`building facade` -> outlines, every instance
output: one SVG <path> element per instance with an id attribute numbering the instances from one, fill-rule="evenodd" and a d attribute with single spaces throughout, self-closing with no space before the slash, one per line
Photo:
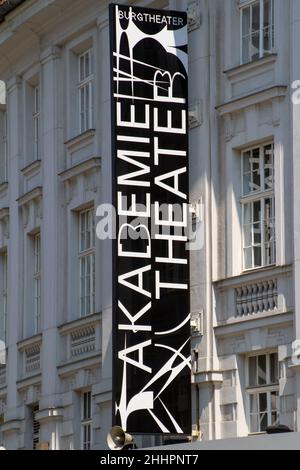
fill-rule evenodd
<path id="1" fill-rule="evenodd" d="M 48 442 L 50 449 L 103 449 L 111 422 L 112 357 L 111 344 L 112 322 L 112 241 L 96 239 L 97 206 L 111 203 L 110 80 L 108 2 L 103 0 L 25 0 L 4 12 L 0 26 L 0 78 L 5 82 L 6 92 L 0 91 L 0 338 L 6 344 L 6 364 L 0 367 L 0 443 L 9 449 L 31 449 Z M 300 108 L 297 104 L 297 82 L 300 78 L 300 58 L 297 50 L 300 33 L 300 4 L 298 0 L 141 0 L 122 3 L 159 8 L 188 10 L 190 62 L 189 118 L 190 132 L 190 203 L 195 206 L 194 223 L 201 249 L 191 250 L 191 298 L 193 433 L 195 439 L 209 440 L 240 437 L 265 432 L 268 425 L 280 423 L 300 432 L 300 368 L 297 356 L 297 342 L 300 338 L 300 228 L 298 184 L 300 173 Z M 161 444 L 163 439 L 139 438 L 139 446 Z"/>

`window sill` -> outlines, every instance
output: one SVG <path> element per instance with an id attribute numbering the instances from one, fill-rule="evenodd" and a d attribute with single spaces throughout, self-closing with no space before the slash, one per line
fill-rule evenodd
<path id="1" fill-rule="evenodd" d="M 235 78 L 244 73 L 247 73 L 262 68 L 267 65 L 272 64 L 276 62 L 278 56 L 277 53 L 273 53 L 266 55 L 263 57 L 244 64 L 239 65 L 234 67 L 230 69 L 228 69 L 223 72 L 227 77 L 229 79 Z"/>
<path id="2" fill-rule="evenodd" d="M 40 333 L 38 334 L 20 341 L 17 343 L 18 349 L 19 351 L 23 351 L 30 346 L 37 344 L 42 344 L 42 333 Z"/>
<path id="3" fill-rule="evenodd" d="M 19 197 L 17 200 L 19 207 L 22 207 L 27 205 L 32 201 L 37 199 L 41 199 L 43 195 L 43 188 L 41 187 L 37 187 L 32 190 Z"/>
<path id="4" fill-rule="evenodd" d="M 218 288 L 225 288 L 238 287 L 242 284 L 252 282 L 252 277 L 257 281 L 264 280 L 268 276 L 284 276 L 292 273 L 292 264 L 284 265 L 277 265 L 275 264 L 267 267 L 258 268 L 244 271 L 237 275 L 233 276 L 229 276 L 223 279 L 215 280 L 214 285 Z"/>
<path id="5" fill-rule="evenodd" d="M 23 176 L 28 177 L 32 176 L 39 172 L 41 167 L 41 160 L 39 159 L 32 162 L 21 170 L 21 174 L 22 172 Z"/>
<path id="6" fill-rule="evenodd" d="M 279 390 L 279 383 L 275 383 L 275 384 L 264 385 L 260 386 L 246 387 L 246 389 L 247 393 L 252 394 L 256 394 L 270 392 L 278 392 Z"/>
<path id="7" fill-rule="evenodd" d="M 61 335 L 65 335 L 70 333 L 79 328 L 95 324 L 100 323 L 102 315 L 102 313 L 96 313 L 91 315 L 77 319 L 68 323 L 63 324 L 58 327 L 59 332 Z"/>
<path id="8" fill-rule="evenodd" d="M 76 136 L 65 142 L 65 144 L 68 150 L 71 150 L 82 145 L 84 145 L 95 137 L 96 131 L 95 129 L 90 129 Z"/>
<path id="9" fill-rule="evenodd" d="M 216 106 L 217 111 L 221 117 L 234 113 L 238 112 L 248 107 L 260 104 L 269 101 L 286 97 L 288 90 L 287 85 L 277 85 L 261 89 L 254 91 L 249 94 L 242 95 L 235 98 L 220 105 Z"/>
<path id="10" fill-rule="evenodd" d="M 276 268 L 277 264 L 275 263 L 269 265 L 258 267 L 246 269 L 244 269 L 241 275 L 245 275 L 245 276 L 252 273 L 263 272 L 267 270 Z"/>
<path id="11" fill-rule="evenodd" d="M 99 157 L 94 157 L 96 158 L 91 158 L 80 163 L 67 169 L 59 174 L 60 178 L 64 182 L 71 180 L 79 176 L 80 175 L 85 173 L 94 169 L 100 169 L 101 167 L 101 158 Z"/>

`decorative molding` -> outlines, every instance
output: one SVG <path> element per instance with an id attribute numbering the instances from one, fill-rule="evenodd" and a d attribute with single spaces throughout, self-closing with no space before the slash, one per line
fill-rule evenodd
<path id="1" fill-rule="evenodd" d="M 58 327 L 58 330 L 63 340 L 64 356 L 64 362 L 62 362 L 60 366 L 67 366 L 68 364 L 73 367 L 76 363 L 92 359 L 97 355 L 99 356 L 100 352 L 100 346 L 98 339 L 100 335 L 101 322 L 102 314 L 94 314 Z M 94 368 L 94 364 L 92 360 L 92 365 Z M 75 369 L 79 368 L 75 365 Z"/>
<path id="2" fill-rule="evenodd" d="M 96 334 L 95 325 L 90 326 L 82 327 L 74 331 L 70 335 L 70 356 L 73 358 L 77 358 L 84 355 L 89 354 L 94 352 L 96 348 Z"/>
<path id="3" fill-rule="evenodd" d="M 189 121 L 189 129 L 193 129 L 202 125 L 203 123 L 203 105 L 202 101 L 197 103 L 189 105 L 188 115 Z"/>
<path id="4" fill-rule="evenodd" d="M 188 27 L 188 31 L 190 32 L 194 30 L 199 28 L 201 24 L 201 20 L 200 5 L 199 1 L 193 1 L 188 4 L 187 11 L 187 16 L 188 20 L 187 21 Z"/>
<path id="5" fill-rule="evenodd" d="M 203 336 L 204 334 L 204 312 L 202 311 L 198 311 L 200 312 L 195 312 L 191 313 L 191 327 L 192 335 L 195 336 Z"/>
<path id="6" fill-rule="evenodd" d="M 263 103 L 269 101 L 280 98 L 285 98 L 287 95 L 288 87 L 285 85 L 280 85 L 261 90 L 246 96 L 242 96 L 231 101 L 222 104 L 216 107 L 216 109 L 221 117 L 225 116 L 231 113 L 235 113 L 249 107 Z"/>
<path id="7" fill-rule="evenodd" d="M 273 311 L 276 311 L 278 307 L 278 286 L 277 279 L 271 279 L 269 280 L 265 280 L 261 282 L 256 282 L 251 284 L 239 286 L 235 289 L 236 307 L 236 316 L 240 317 Z"/>
<path id="8" fill-rule="evenodd" d="M 18 343 L 18 347 L 19 351 L 23 353 L 23 375 L 25 376 L 29 374 L 36 373 L 41 370 L 41 354 L 42 338 L 41 334 L 28 339 Z"/>
<path id="9" fill-rule="evenodd" d="M 61 48 L 57 46 L 51 46 L 41 52 L 40 57 L 41 64 L 44 65 L 49 61 L 59 59 L 61 56 Z"/>
<path id="10" fill-rule="evenodd" d="M 42 344 L 38 343 L 31 346 L 26 349 L 24 354 L 25 356 L 25 374 L 30 374 L 34 372 L 39 371 L 41 368 L 41 345 Z"/>

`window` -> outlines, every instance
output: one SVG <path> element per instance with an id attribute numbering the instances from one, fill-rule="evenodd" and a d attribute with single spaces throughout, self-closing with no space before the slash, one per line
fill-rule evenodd
<path id="1" fill-rule="evenodd" d="M 38 420 L 37 422 L 36 415 L 39 410 L 39 405 L 36 405 L 32 407 L 32 446 L 33 450 L 37 450 L 40 440 L 40 424 Z"/>
<path id="2" fill-rule="evenodd" d="M 274 0 L 258 0 L 241 9 L 241 63 L 244 64 L 263 57 L 267 54 L 271 53 L 274 49 Z"/>
<path id="3" fill-rule="evenodd" d="M 92 444 L 92 402 L 91 391 L 82 393 L 81 398 L 81 450 L 91 450 Z"/>
<path id="4" fill-rule="evenodd" d="M 0 112 L 0 184 L 8 181 L 8 155 L 7 132 L 7 113 L 5 112 Z"/>
<path id="5" fill-rule="evenodd" d="M 40 93 L 39 86 L 35 86 L 33 90 L 33 126 L 34 148 L 34 156 L 35 160 L 39 160 L 40 154 Z"/>
<path id="6" fill-rule="evenodd" d="M 80 316 L 83 317 L 95 313 L 95 230 L 93 209 L 90 209 L 80 212 L 79 217 L 79 260 L 80 282 Z"/>
<path id="7" fill-rule="evenodd" d="M 7 253 L 5 252 L 0 255 L 0 284 L 1 282 L 0 289 L 0 341 L 6 342 L 7 332 Z"/>
<path id="8" fill-rule="evenodd" d="M 80 120 L 79 118 L 80 134 L 92 128 L 93 126 L 93 84 L 94 78 L 93 73 L 93 49 L 89 49 L 89 50 L 82 54 L 78 58 L 79 83 L 78 87 L 79 93 L 79 110 Z"/>
<path id="9" fill-rule="evenodd" d="M 244 262 L 244 270 L 252 269 L 275 264 L 276 260 L 275 214 L 274 177 L 274 145 L 271 143 L 265 145 L 247 150 L 242 153 L 242 196 L 241 201 L 243 213 L 243 240 Z"/>
<path id="10" fill-rule="evenodd" d="M 35 330 L 35 334 L 39 333 L 40 329 L 41 307 L 41 241 L 40 232 L 34 236 L 34 297 L 34 316 Z"/>
<path id="11" fill-rule="evenodd" d="M 272 353 L 270 354 L 252 356 L 248 358 L 248 387 L 247 391 L 249 402 L 249 427 L 250 433 L 254 433 L 265 432 L 268 426 L 277 425 L 279 418 L 279 374 L 278 353 Z"/>

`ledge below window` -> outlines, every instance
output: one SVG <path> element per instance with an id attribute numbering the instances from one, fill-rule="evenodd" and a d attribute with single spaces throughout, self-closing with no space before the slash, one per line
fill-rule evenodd
<path id="1" fill-rule="evenodd" d="M 101 158 L 99 157 L 95 157 L 84 161 L 60 173 L 59 174 L 59 175 L 63 182 L 65 182 L 73 179 L 77 177 L 81 174 L 83 174 L 91 170 L 96 169 L 100 169 L 101 167 Z"/>
<path id="2" fill-rule="evenodd" d="M 243 64 L 234 67 L 230 69 L 228 69 L 223 72 L 227 77 L 229 79 L 235 78 L 241 74 L 250 72 L 255 71 L 262 68 L 267 65 L 275 63 L 277 59 L 277 55 L 278 54 L 274 53 L 273 54 L 269 54 L 259 59 Z"/>
<path id="3" fill-rule="evenodd" d="M 19 197 L 17 200 L 19 207 L 22 207 L 28 204 L 32 201 L 37 199 L 41 199 L 43 195 L 43 188 L 41 187 L 37 187 Z"/>
<path id="4" fill-rule="evenodd" d="M 239 97 L 224 103 L 216 107 L 216 109 L 221 117 L 230 114 L 235 113 L 244 109 L 248 107 L 260 104 L 272 100 L 286 97 L 289 88 L 285 85 L 277 85 L 272 87 L 259 90 L 249 94 L 240 96 Z"/>
<path id="5" fill-rule="evenodd" d="M 76 136 L 65 142 L 65 144 L 68 150 L 72 150 L 74 148 L 79 147 L 83 144 L 85 145 L 88 141 L 92 140 L 95 136 L 96 130 L 94 129 L 90 129 Z"/>
<path id="6" fill-rule="evenodd" d="M 41 160 L 35 160 L 21 170 L 21 173 L 26 177 L 30 177 L 34 175 L 40 171 L 41 165 Z"/>

